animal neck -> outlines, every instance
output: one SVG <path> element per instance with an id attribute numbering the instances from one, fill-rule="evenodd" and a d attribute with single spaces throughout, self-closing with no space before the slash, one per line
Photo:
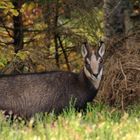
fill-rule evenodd
<path id="1" fill-rule="evenodd" d="M 84 76 L 87 80 L 88 78 L 88 80 L 92 85 L 92 87 L 93 85 L 95 89 L 98 90 L 100 83 L 102 75 L 102 70 L 100 73 L 97 77 L 95 77 L 91 74 L 90 73 L 86 68 L 85 65 L 84 67 L 81 73 L 82 73 L 83 77 L 84 80 Z"/>
<path id="2" fill-rule="evenodd" d="M 96 90 L 96 89 L 92 82 L 91 81 L 86 75 L 84 71 L 84 68 L 83 68 L 80 73 L 79 76 L 79 80 L 82 85 L 87 88 L 91 90 L 94 90 L 92 89 Z"/>

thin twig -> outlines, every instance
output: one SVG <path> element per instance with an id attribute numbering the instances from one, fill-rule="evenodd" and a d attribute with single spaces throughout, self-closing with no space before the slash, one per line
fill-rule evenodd
<path id="1" fill-rule="evenodd" d="M 125 81 L 126 90 L 128 87 L 127 82 L 127 78 L 125 73 L 124 72 L 121 62 L 120 60 L 119 62 L 120 66 L 122 74 L 123 74 Z"/>
<path id="2" fill-rule="evenodd" d="M 71 70 L 70 67 L 68 57 L 66 51 L 63 46 L 63 44 L 59 35 L 58 36 L 58 40 L 63 53 L 67 67 L 69 71 Z"/>
<path id="3" fill-rule="evenodd" d="M 0 20 L 2 24 L 9 36 L 10 37 L 13 39 L 13 37 L 10 33 L 4 22 L 2 18 L 0 16 Z"/>
<path id="4" fill-rule="evenodd" d="M 111 16 L 115 11 L 116 10 L 117 10 L 121 2 L 121 0 L 115 5 L 115 6 L 112 11 L 111 11 L 107 17 L 107 18 L 111 17 Z"/>

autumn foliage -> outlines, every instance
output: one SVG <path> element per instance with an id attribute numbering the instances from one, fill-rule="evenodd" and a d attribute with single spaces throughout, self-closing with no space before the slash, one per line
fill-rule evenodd
<path id="1" fill-rule="evenodd" d="M 46 0 L 27 1 L 23 0 L 20 1 L 16 0 L 5 0 L 0 2 L 0 68 L 1 72 L 6 74 L 11 73 L 36 72 L 38 72 L 55 69 L 65 69 L 77 71 L 77 69 L 81 63 L 81 56 L 79 55 L 81 43 L 87 39 L 94 44 L 99 38 L 102 33 L 102 24 L 100 25 L 98 24 L 102 17 L 102 12 L 97 9 L 90 10 L 90 16 L 87 11 L 88 9 L 83 9 L 80 7 L 75 7 L 74 4 L 72 5 L 71 1 L 59 0 L 52 0 L 54 1 Z M 93 16 L 95 16 L 98 14 L 97 18 L 88 18 Z M 97 26 L 100 28 L 96 31 Z"/>

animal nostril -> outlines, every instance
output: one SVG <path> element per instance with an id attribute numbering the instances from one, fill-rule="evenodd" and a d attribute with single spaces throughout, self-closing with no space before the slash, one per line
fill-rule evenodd
<path id="1" fill-rule="evenodd" d="M 98 76 L 98 72 L 97 74 L 93 74 L 93 76 L 97 78 Z"/>

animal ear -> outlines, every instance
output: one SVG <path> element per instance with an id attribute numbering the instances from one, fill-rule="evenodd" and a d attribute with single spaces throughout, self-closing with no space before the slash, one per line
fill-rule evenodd
<path id="1" fill-rule="evenodd" d="M 105 52 L 105 46 L 104 42 L 100 42 L 99 44 L 99 48 L 98 52 L 101 57 L 103 57 L 103 56 Z"/>
<path id="2" fill-rule="evenodd" d="M 86 45 L 87 44 L 83 44 L 81 48 L 81 52 L 84 59 L 87 55 L 88 53 L 88 51 Z"/>

